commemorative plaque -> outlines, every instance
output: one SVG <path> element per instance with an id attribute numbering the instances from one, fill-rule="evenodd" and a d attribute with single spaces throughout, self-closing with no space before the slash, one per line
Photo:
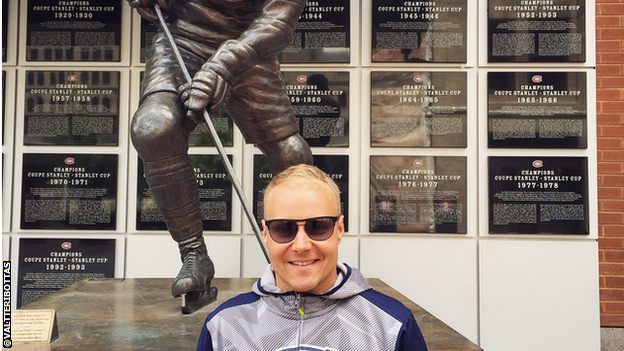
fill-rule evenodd
<path id="1" fill-rule="evenodd" d="M 120 72 L 112 71 L 26 71 L 24 118 L 24 145 L 45 145 L 114 146 L 118 145 L 119 132 L 120 88 Z"/>
<path id="2" fill-rule="evenodd" d="M 587 93 L 585 72 L 488 72 L 488 147 L 493 148 L 587 148 Z"/>
<path id="3" fill-rule="evenodd" d="M 20 229 L 96 230 L 116 230 L 118 156 L 109 154 L 23 154 L 21 217 Z"/>
<path id="4" fill-rule="evenodd" d="M 511 0 L 488 0 L 488 62 L 585 62 L 586 33 L 585 18 L 586 4 L 585 0 L 559 0 L 537 1 Z"/>
<path id="5" fill-rule="evenodd" d="M 349 136 L 348 132 L 349 120 L 349 72 L 282 72 L 285 81 L 287 93 L 290 98 L 297 120 L 300 129 L 300 133 L 310 146 L 328 146 L 345 147 L 349 145 Z"/>
<path id="6" fill-rule="evenodd" d="M 43 239 L 21 238 L 19 242 L 19 266 L 17 308 L 27 305 L 76 282 L 83 279 L 95 279 L 114 278 L 115 264 L 115 255 L 116 239 L 77 239 L 73 238 L 61 239 Z"/>
<path id="7" fill-rule="evenodd" d="M 467 75 L 463 72 L 371 72 L 371 147 L 467 147 Z"/>
<path id="8" fill-rule="evenodd" d="M 200 198 L 200 203 L 204 230 L 211 231 L 230 231 L 232 227 L 232 184 L 230 179 L 219 155 L 189 155 L 196 175 Z M 167 230 L 162 213 L 157 207 L 144 176 L 143 163 L 139 162 L 138 172 L 137 203 L 137 213 L 136 226 L 137 230 Z M 227 156 L 232 162 L 231 156 Z"/>
<path id="9" fill-rule="evenodd" d="M 465 63 L 467 59 L 467 0 L 419 1 L 387 0 L 373 0 L 372 29 L 372 62 L 420 62 L 443 63 Z"/>
<path id="10" fill-rule="evenodd" d="M 229 115 L 224 109 L 218 113 L 210 115 L 211 121 L 218 135 L 222 145 L 226 147 L 233 146 L 233 136 L 234 126 L 233 121 Z M 192 131 L 188 141 L 190 146 L 215 146 L 213 139 L 208 126 L 206 123 L 202 122 L 196 126 L 196 128 Z"/>
<path id="11" fill-rule="evenodd" d="M 589 234 L 588 181 L 588 165 L 586 157 L 489 157 L 489 233 L 494 234 Z"/>
<path id="12" fill-rule="evenodd" d="M 2 62 L 7 62 L 7 53 L 8 33 L 9 11 L 9 1 L 5 0 L 2 3 Z"/>
<path id="13" fill-rule="evenodd" d="M 347 155 L 313 155 L 314 165 L 329 175 L 336 183 L 340 191 L 341 212 L 344 216 L 345 231 L 348 231 L 348 207 L 349 191 L 348 187 L 349 179 L 349 160 Z M 264 216 L 264 204 L 263 199 L 265 190 L 273 177 L 268 160 L 265 155 L 254 155 L 253 174 L 253 210 L 259 225 Z"/>
<path id="14" fill-rule="evenodd" d="M 140 24 L 141 22 L 140 33 L 141 31 L 140 44 L 140 63 L 146 63 L 146 54 L 151 46 L 154 38 L 158 29 L 158 25 L 149 21 L 142 17 L 141 16 Z"/>
<path id="15" fill-rule="evenodd" d="M 350 63 L 350 0 L 318 0 L 316 1 L 308 1 L 296 26 L 293 39 L 277 58 L 283 63 Z"/>
<path id="16" fill-rule="evenodd" d="M 122 0 L 61 1 L 57 0 L 27 0 L 26 61 L 79 61 L 120 62 L 122 4 Z"/>
<path id="17" fill-rule="evenodd" d="M 466 157 L 440 156 L 371 156 L 370 163 L 370 232 L 422 233 L 452 233 L 463 234 L 467 233 L 467 161 Z"/>

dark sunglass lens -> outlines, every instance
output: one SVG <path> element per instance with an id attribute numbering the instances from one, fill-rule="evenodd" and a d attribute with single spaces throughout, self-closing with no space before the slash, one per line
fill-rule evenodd
<path id="1" fill-rule="evenodd" d="M 317 240 L 326 240 L 332 235 L 334 227 L 334 221 L 329 218 L 315 218 L 307 221 L 305 227 L 306 232 L 312 239 Z"/>
<path id="2" fill-rule="evenodd" d="M 283 243 L 291 241 L 295 237 L 298 228 L 295 222 L 291 221 L 275 221 L 270 223 L 269 227 L 269 231 L 274 240 L 277 242 Z"/>

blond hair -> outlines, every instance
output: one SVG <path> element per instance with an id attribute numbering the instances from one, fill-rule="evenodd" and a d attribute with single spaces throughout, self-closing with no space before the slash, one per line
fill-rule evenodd
<path id="1" fill-rule="evenodd" d="M 340 191 L 336 183 L 325 172 L 314 166 L 303 164 L 300 164 L 290 167 L 273 177 L 273 178 L 265 190 L 264 197 L 265 206 L 270 193 L 278 186 L 287 185 L 292 188 L 305 189 L 325 189 L 335 201 L 337 205 L 337 209 L 341 211 L 340 200 Z"/>

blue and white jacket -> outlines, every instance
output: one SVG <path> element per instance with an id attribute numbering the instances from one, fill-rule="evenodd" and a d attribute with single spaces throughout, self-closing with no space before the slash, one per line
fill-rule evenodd
<path id="1" fill-rule="evenodd" d="M 270 264 L 265 273 L 253 286 L 253 292 L 242 294 L 225 302 L 209 315 L 202 329 L 197 350 L 202 351 L 250 350 L 267 351 L 352 351 L 370 350 L 379 351 L 427 351 L 426 344 L 411 311 L 398 301 L 373 289 L 367 284 L 359 271 L 344 264 L 338 263 L 339 278 L 333 288 L 324 294 L 284 292 L 276 286 L 274 273 Z"/>

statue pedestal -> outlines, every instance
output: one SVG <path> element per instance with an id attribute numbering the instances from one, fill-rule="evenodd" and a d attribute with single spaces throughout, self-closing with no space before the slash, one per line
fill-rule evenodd
<path id="1" fill-rule="evenodd" d="M 208 314 L 223 302 L 241 293 L 250 291 L 255 278 L 214 278 L 211 284 L 218 288 L 218 297 L 216 301 L 189 315 L 183 315 L 180 310 L 180 299 L 173 299 L 170 294 L 172 279 L 129 279 L 83 280 L 33 303 L 28 304 L 22 309 L 55 309 L 57 316 L 59 338 L 49 344 L 14 344 L 13 349 L 20 350 L 195 350 L 202 326 Z M 367 282 L 377 290 L 399 300 L 412 310 L 421 329 L 430 351 L 442 350 L 471 351 L 482 349 L 426 311 L 378 279 L 367 279 Z"/>

